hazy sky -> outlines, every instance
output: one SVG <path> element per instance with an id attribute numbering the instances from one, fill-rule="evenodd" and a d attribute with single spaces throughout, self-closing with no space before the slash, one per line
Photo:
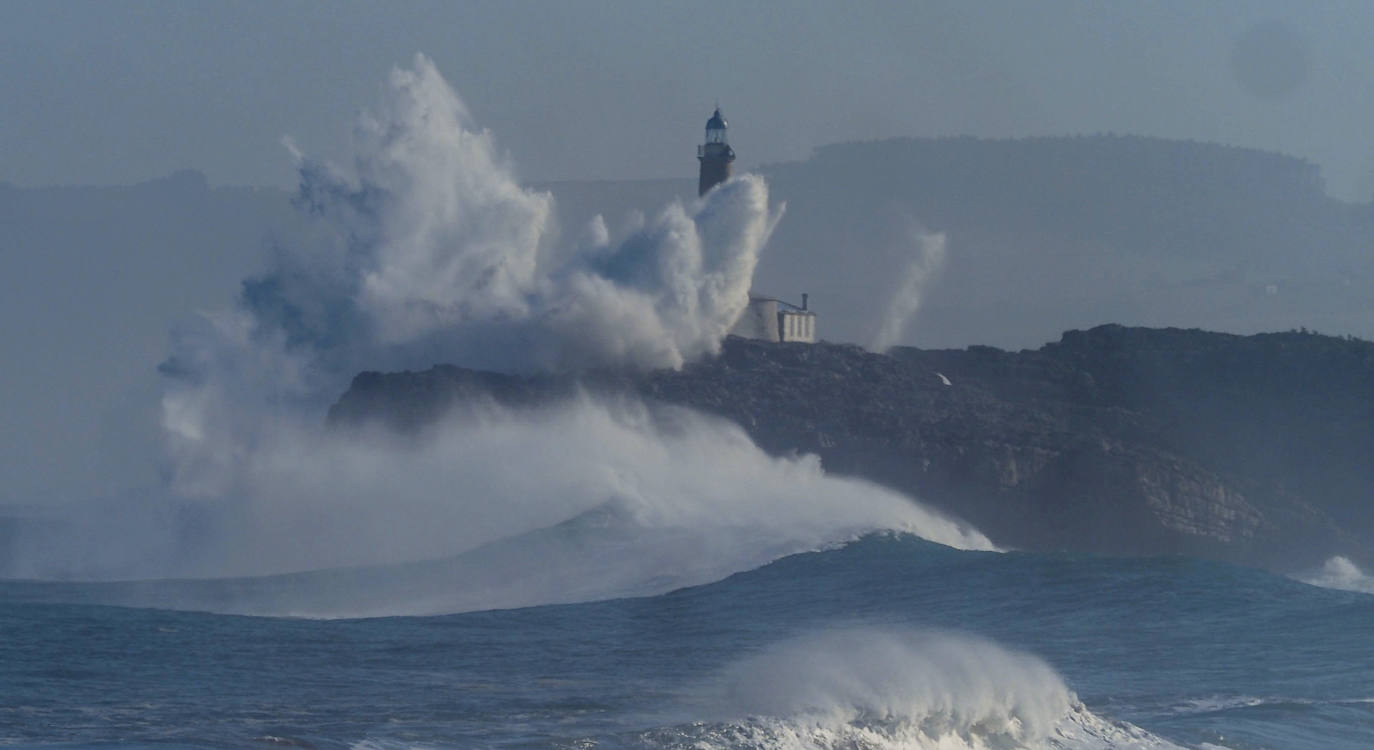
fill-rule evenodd
<path id="1" fill-rule="evenodd" d="M 1374 60 L 1367 47 L 1374 30 L 1374 3 L 1249 0 L 1242 2 L 896 2 L 892 3 L 594 2 L 376 3 L 256 2 L 0 2 L 0 180 L 22 185 L 132 183 L 194 166 L 217 184 L 289 185 L 295 178 L 280 139 L 289 134 L 307 153 L 343 155 L 355 113 L 374 102 L 389 69 L 424 51 L 465 98 L 480 123 L 494 131 L 527 180 L 692 176 L 703 123 L 718 98 L 732 123 L 732 139 L 744 165 L 804 158 L 817 144 L 910 135 L 1017 136 L 1111 131 L 1224 142 L 1300 155 L 1322 164 L 1332 194 L 1367 199 L 1374 191 L 1374 146 L 1365 135 L 1374 121 Z"/>

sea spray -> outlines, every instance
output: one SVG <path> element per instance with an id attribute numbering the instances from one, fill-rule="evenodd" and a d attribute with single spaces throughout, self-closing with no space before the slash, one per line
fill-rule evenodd
<path id="1" fill-rule="evenodd" d="M 644 595 L 712 581 L 793 553 L 826 547 L 877 530 L 898 530 L 963 549 L 992 549 L 984 535 L 894 492 L 861 480 L 828 476 L 815 456 L 769 457 L 734 423 L 679 408 L 579 397 L 537 409 L 513 409 L 481 404 L 455 412 L 419 438 L 376 429 L 325 431 L 280 423 L 240 456 L 231 490 L 204 510 L 182 544 L 173 543 L 163 504 L 125 505 L 122 533 L 83 554 L 61 539 L 89 541 L 98 528 L 47 540 L 42 553 L 31 549 L 29 577 L 108 578 L 112 568 L 123 577 L 238 577 L 362 567 L 373 572 L 297 577 L 287 598 L 276 584 L 240 581 L 232 598 L 186 587 L 160 597 L 160 606 L 262 614 L 333 616 L 441 613 Z M 141 567 L 113 563 L 138 558 Z"/>
<path id="2" fill-rule="evenodd" d="M 309 221 L 304 235 L 278 242 L 270 269 L 244 282 L 238 306 L 178 325 L 163 372 L 169 376 L 162 404 L 172 490 L 183 497 L 215 499 L 236 494 L 262 449 L 285 432 L 309 432 L 354 374 L 362 369 L 397 369 L 449 362 L 486 369 L 575 371 L 593 367 L 670 368 L 714 352 L 746 304 L 755 264 L 782 210 L 770 208 L 765 181 L 749 174 L 730 181 L 701 200 L 674 203 L 615 241 L 598 221 L 572 247 L 558 247 L 547 194 L 520 187 L 512 169 L 428 59 L 418 55 L 412 70 L 393 71 L 383 106 L 359 119 L 356 154 L 349 169 L 318 163 L 299 153 L 301 187 L 295 203 Z"/>
<path id="3" fill-rule="evenodd" d="M 278 242 L 271 268 L 245 282 L 239 309 L 249 317 L 254 346 L 276 345 L 310 358 L 310 369 L 341 372 L 346 378 L 362 367 L 396 368 L 442 360 L 489 368 L 575 370 L 590 367 L 671 368 L 715 350 L 745 306 L 755 265 L 782 210 L 769 207 L 767 184 L 758 176 L 742 175 L 701 200 L 674 201 L 619 238 L 612 238 L 599 218 L 576 241 L 560 246 L 549 194 L 522 187 L 488 132 L 477 128 L 465 106 L 426 57 L 417 56 L 413 70 L 393 71 L 383 105 L 359 120 L 354 158 L 349 168 L 319 163 L 298 152 L 302 185 L 295 202 L 310 225 L 303 235 Z M 209 378 L 196 349 L 176 348 L 170 361 L 173 372 Z M 179 344 L 215 346 L 214 337 L 197 342 L 184 337 Z"/>
<path id="4" fill-rule="evenodd" d="M 915 316 L 924 298 L 926 285 L 943 269 L 946 255 L 946 234 L 925 232 L 913 223 L 906 229 L 912 248 L 912 254 L 898 285 L 889 302 L 876 335 L 870 348 L 875 351 L 883 352 L 900 343 L 908 326 Z"/>
<path id="5" fill-rule="evenodd" d="M 238 306 L 183 323 L 174 331 L 162 407 L 167 446 L 166 487 L 121 500 L 117 534 L 106 533 L 108 514 L 87 516 L 79 509 L 52 533 L 20 537 L 5 574 L 86 579 L 261 576 L 451 560 L 423 592 L 403 585 L 405 571 L 330 579 L 328 602 L 301 588 L 301 600 L 233 601 L 228 609 L 315 614 L 440 612 L 626 596 L 713 580 L 787 554 L 834 544 L 873 530 L 894 528 L 963 548 L 990 549 L 984 536 L 877 485 L 827 476 L 814 456 L 770 458 L 735 425 L 680 410 L 582 398 L 540 410 L 479 409 L 452 415 L 418 438 L 373 431 L 328 431 L 322 426 L 324 410 L 358 370 L 427 367 L 438 361 L 505 370 L 668 369 L 714 352 L 744 307 L 757 259 L 779 217 L 762 179 L 748 174 L 726 182 L 700 200 L 673 203 L 614 238 L 598 219 L 570 246 L 559 246 L 547 195 L 521 187 L 509 163 L 424 56 L 411 69 L 392 72 L 383 104 L 357 123 L 357 153 L 347 168 L 318 163 L 291 146 L 300 164 L 301 187 L 295 203 L 309 221 L 302 236 L 278 242 L 268 270 L 244 282 Z M 362 578 L 386 581 L 380 599 L 364 601 L 354 584 Z M 578 535 L 597 517 L 613 526 L 618 538 Z M 292 579 L 306 589 L 325 581 Z"/>
<path id="6" fill-rule="evenodd" d="M 1053 747 L 1089 750 L 1112 748 L 1174 748 L 1178 747 L 1135 726 L 1103 720 L 1086 709 L 1051 666 L 1036 656 L 1008 649 L 989 640 L 964 634 L 904 628 L 858 626 L 820 630 L 774 643 L 720 671 L 696 699 L 712 720 L 646 733 L 645 744 L 660 747 L 815 749 L 850 748 L 940 750 L 1005 750 Z"/>
<path id="7" fill-rule="evenodd" d="M 747 716 L 783 718 L 795 731 L 858 737 L 868 733 L 920 736 L 933 743 L 948 735 L 1014 746 L 1029 746 L 1044 739 L 1076 700 L 1057 674 L 1041 659 L 1008 650 L 988 641 L 949 633 L 853 628 L 811 634 L 778 644 L 732 667 L 723 677 L 727 702 Z"/>
<path id="8" fill-rule="evenodd" d="M 1303 575 L 1296 576 L 1297 580 L 1319 587 L 1374 594 L 1374 578 L 1345 556 L 1334 556 L 1326 561 L 1321 568 Z"/>
<path id="9" fill-rule="evenodd" d="M 244 460 L 241 507 L 251 508 L 252 537 L 224 545 L 226 552 L 246 550 L 225 560 L 223 573 L 258 574 L 350 565 L 379 565 L 452 555 L 497 540 L 553 526 L 611 502 L 634 528 L 690 529 L 707 541 L 734 528 L 743 531 L 740 550 L 717 549 L 711 558 L 728 572 L 744 568 L 723 562 L 739 556 L 756 565 L 758 551 L 775 547 L 787 551 L 809 549 L 877 529 L 903 530 L 960 548 L 989 549 L 987 538 L 896 493 L 862 481 L 827 477 L 814 456 L 768 457 L 737 425 L 682 409 L 646 406 L 636 400 L 600 401 L 583 396 L 558 405 L 529 410 L 494 407 L 456 413 L 416 441 L 380 431 L 344 432 L 285 431 L 266 437 Z M 646 560 L 626 560 L 626 565 L 645 565 Z M 308 534 L 308 546 L 292 541 Z"/>

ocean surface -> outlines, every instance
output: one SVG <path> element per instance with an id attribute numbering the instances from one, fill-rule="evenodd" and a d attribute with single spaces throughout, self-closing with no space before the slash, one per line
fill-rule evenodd
<path id="1" fill-rule="evenodd" d="M 672 748 L 1285 748 L 1374 748 L 1374 595 L 1306 584 L 1261 571 L 1187 559 L 1118 559 L 958 550 L 902 533 L 880 532 L 815 551 L 791 554 L 715 582 L 608 600 L 426 615 L 384 616 L 386 606 L 412 610 L 437 587 L 461 590 L 470 584 L 461 565 L 353 570 L 234 580 L 121 583 L 0 582 L 0 742 L 20 746 Z M 368 584 L 368 617 L 302 617 L 291 611 L 345 607 Z"/>

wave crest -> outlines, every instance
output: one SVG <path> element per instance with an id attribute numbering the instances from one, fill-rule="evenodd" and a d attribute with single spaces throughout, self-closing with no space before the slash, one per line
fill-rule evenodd
<path id="1" fill-rule="evenodd" d="M 1306 576 L 1299 576 L 1298 580 L 1319 587 L 1370 594 L 1374 594 L 1374 577 L 1364 571 L 1348 558 L 1341 556 L 1334 556 L 1326 561 L 1321 569 Z"/>
<path id="2" fill-rule="evenodd" d="M 985 639 L 949 633 L 858 627 L 809 634 L 776 644 L 728 668 L 713 687 L 716 713 L 734 718 L 648 733 L 648 744 L 671 747 L 805 749 L 1010 750 L 1017 748 L 1174 748 L 1178 747 L 1131 724 L 1107 721 L 1085 708 L 1050 665 L 1032 655 L 1011 650 Z"/>
<path id="3" fill-rule="evenodd" d="M 810 737 L 822 746 L 837 746 L 836 740 L 870 738 L 907 739 L 922 747 L 946 737 L 958 737 L 967 742 L 986 741 L 1014 747 L 1044 740 L 1076 700 L 1055 671 L 1037 657 L 1004 649 L 994 643 L 965 636 L 927 632 L 905 632 L 860 628 L 822 633 L 793 639 L 734 666 L 726 676 L 729 703 L 749 715 L 788 718 L 784 723 L 756 722 L 754 726 L 801 738 Z"/>

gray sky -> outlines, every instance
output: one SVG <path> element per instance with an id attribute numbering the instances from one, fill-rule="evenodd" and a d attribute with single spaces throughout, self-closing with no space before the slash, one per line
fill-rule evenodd
<path id="1" fill-rule="evenodd" d="M 194 166 L 216 184 L 289 185 L 295 180 L 280 138 L 289 134 L 307 153 L 344 155 L 357 110 L 374 102 L 389 68 L 428 54 L 517 163 L 526 180 L 692 176 L 701 127 L 717 97 L 732 121 L 732 139 L 744 165 L 801 158 L 823 143 L 913 135 L 1025 136 L 1109 131 L 1223 142 L 1295 154 L 1322 164 L 1332 194 L 1368 199 L 1374 191 L 1374 146 L 1365 135 L 1374 121 L 1374 57 L 1366 53 L 1374 27 L 1374 3 L 1259 0 L 1240 2 L 908 2 L 892 3 L 594 2 L 388 3 L 242 2 L 0 2 L 0 179 L 20 185 L 133 183 Z"/>

